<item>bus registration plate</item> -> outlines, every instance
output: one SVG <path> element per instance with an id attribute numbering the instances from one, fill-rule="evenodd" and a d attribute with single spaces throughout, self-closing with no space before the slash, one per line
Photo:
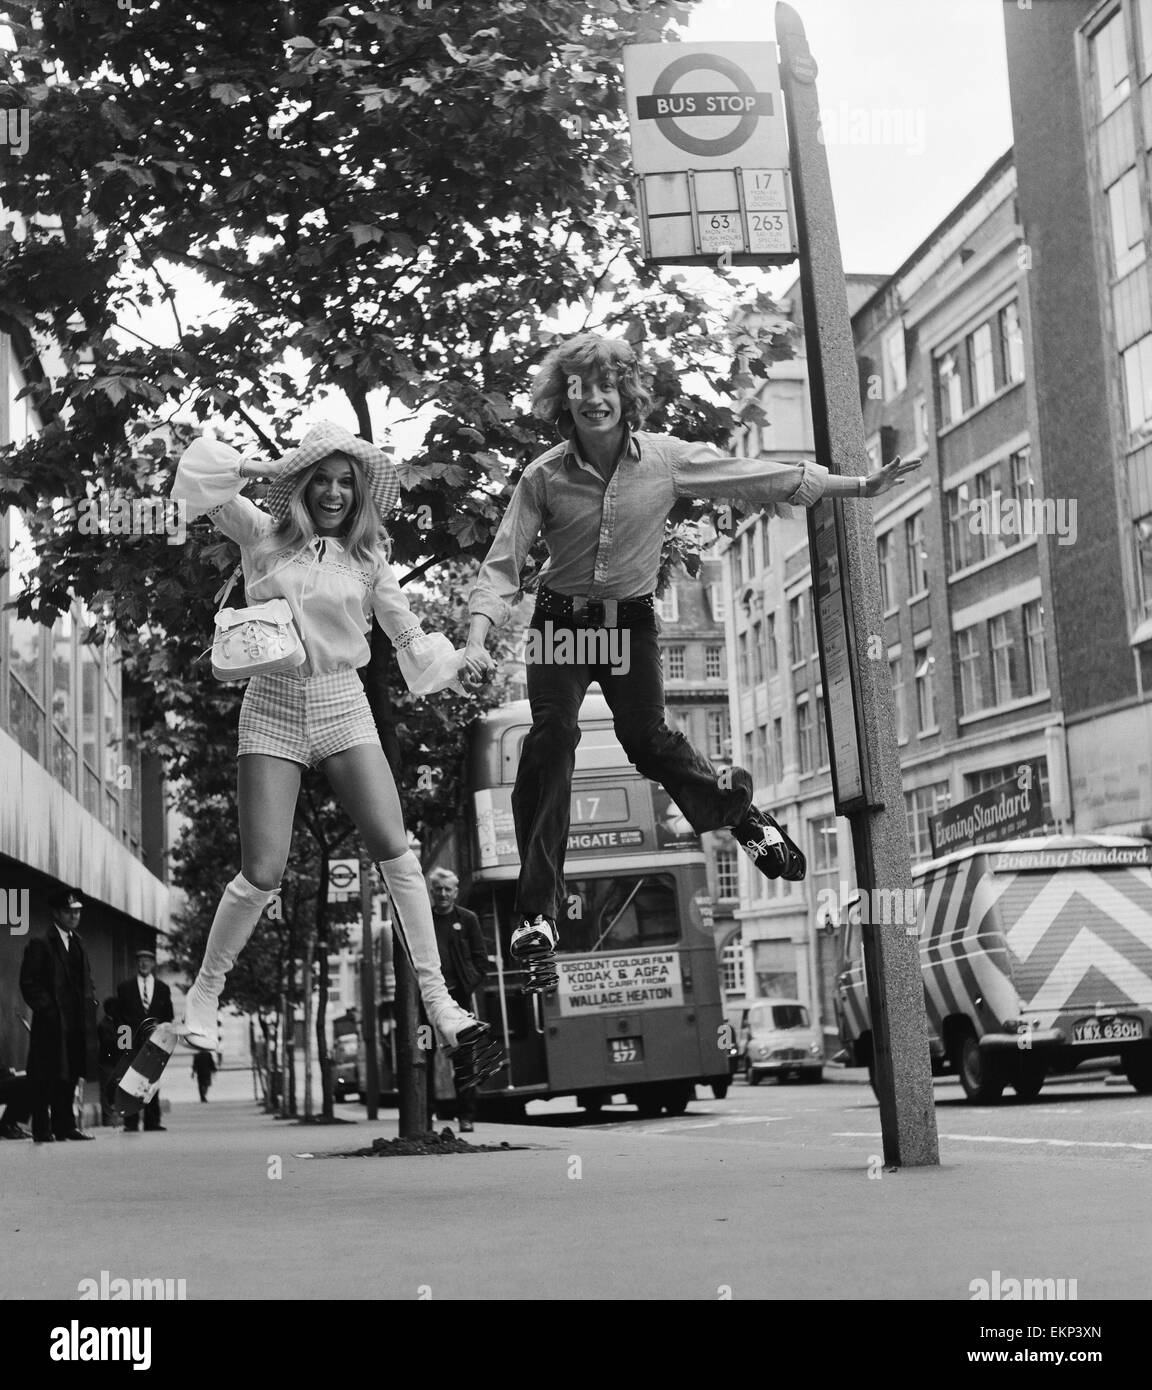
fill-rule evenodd
<path id="1" fill-rule="evenodd" d="M 635 1063 L 643 1061 L 643 1042 L 640 1036 L 632 1037 L 616 1037 L 608 1039 L 609 1057 L 610 1062 L 616 1064 L 624 1064 Z"/>
<path id="2" fill-rule="evenodd" d="M 1078 1020 L 1073 1024 L 1072 1033 L 1073 1042 L 1096 1042 L 1118 1040 L 1142 1039 L 1144 1035 L 1143 1025 L 1138 1018 L 1117 1016 L 1108 1018 L 1091 1017 Z"/>

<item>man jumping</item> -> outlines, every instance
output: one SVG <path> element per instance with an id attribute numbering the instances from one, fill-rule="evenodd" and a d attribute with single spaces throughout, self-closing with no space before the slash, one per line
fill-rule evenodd
<path id="1" fill-rule="evenodd" d="M 667 726 L 654 600 L 666 519 L 679 498 L 722 500 L 786 515 L 786 503 L 810 506 L 824 495 L 874 498 L 900 483 L 921 461 L 896 459 L 868 478 L 836 476 L 816 463 L 787 464 L 724 455 L 711 446 L 641 431 L 650 402 L 633 348 L 626 342 L 586 333 L 551 351 L 533 382 L 532 399 L 535 416 L 556 425 L 564 440 L 527 466 L 515 490 L 469 598 L 468 656 L 487 671 L 494 665 L 484 646 L 489 629 L 506 622 L 530 548 L 541 534 L 548 550 L 530 628 L 548 639 L 532 645 L 544 658 L 526 662 L 532 725 L 523 745 L 512 802 L 520 861 L 512 955 L 529 969 L 528 992 L 552 993 L 556 988 L 557 909 L 565 897 L 564 862 L 581 703 L 590 683 L 599 682 L 625 753 L 640 773 L 664 787 L 697 833 L 728 827 L 762 873 L 769 877 L 803 878 L 805 860 L 771 816 L 754 806 L 751 776 L 742 768 L 718 770 L 680 734 Z M 590 644 L 574 641 L 577 629 L 622 628 L 627 660 L 612 663 L 602 645 L 597 664 L 565 664 L 557 635 L 571 633 L 568 650 L 589 654 Z"/>

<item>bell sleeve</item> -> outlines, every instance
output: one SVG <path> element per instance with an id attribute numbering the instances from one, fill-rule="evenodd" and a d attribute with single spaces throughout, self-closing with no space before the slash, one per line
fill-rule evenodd
<path id="1" fill-rule="evenodd" d="M 371 596 L 371 605 L 378 622 L 394 646 L 401 673 L 410 691 L 420 696 L 448 689 L 465 694 L 458 677 L 464 657 L 443 633 L 426 633 L 413 613 L 388 561 L 380 556 Z"/>
<path id="2" fill-rule="evenodd" d="M 252 545 L 271 529 L 271 518 L 249 499 L 239 495 L 247 480 L 240 475 L 240 464 L 244 456 L 230 446 L 220 441 L 201 437 L 194 441 L 180 456 L 172 489 L 172 499 L 185 502 L 189 521 L 206 514 L 218 529 L 242 546 Z"/>

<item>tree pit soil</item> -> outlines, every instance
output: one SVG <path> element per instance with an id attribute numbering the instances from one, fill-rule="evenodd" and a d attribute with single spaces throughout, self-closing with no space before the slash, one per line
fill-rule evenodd
<path id="1" fill-rule="evenodd" d="M 331 1157 L 406 1157 L 509 1152 L 530 1147 L 503 1142 L 497 1145 L 473 1144 L 462 1138 L 448 1127 L 439 1132 L 430 1131 L 415 1136 L 390 1139 L 376 1138 L 370 1148 L 363 1148 L 347 1153 L 327 1155 Z"/>

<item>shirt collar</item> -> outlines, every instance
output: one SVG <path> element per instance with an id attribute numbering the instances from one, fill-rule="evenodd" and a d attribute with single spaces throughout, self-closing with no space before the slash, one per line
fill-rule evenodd
<path id="1" fill-rule="evenodd" d="M 60 928 L 56 923 L 54 925 L 66 950 L 69 949 L 72 935 L 70 931 Z"/>
<path id="2" fill-rule="evenodd" d="M 566 465 L 575 464 L 591 468 L 592 466 L 580 453 L 577 435 L 574 431 L 565 441 L 563 460 Z M 641 450 L 638 437 L 629 427 L 625 425 L 625 444 L 620 459 L 640 460 Z"/>

